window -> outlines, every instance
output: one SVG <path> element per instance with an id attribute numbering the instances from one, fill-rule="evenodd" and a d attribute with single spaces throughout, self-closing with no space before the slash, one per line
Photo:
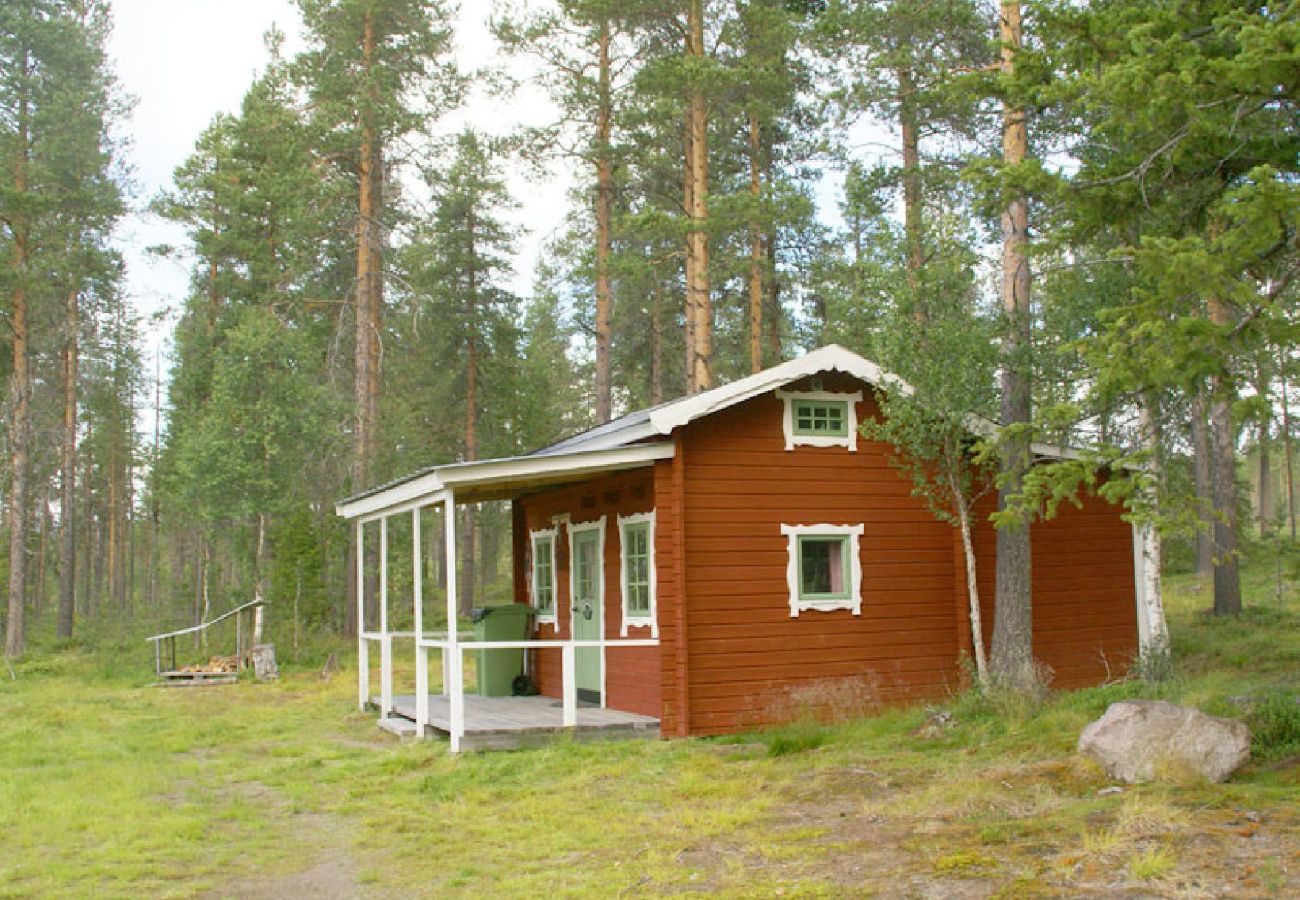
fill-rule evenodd
<path id="1" fill-rule="evenodd" d="M 787 576 L 791 617 L 797 617 L 802 611 L 847 609 L 859 616 L 861 611 L 861 569 L 859 541 L 864 529 L 862 525 L 819 525 L 781 525 L 781 531 L 788 539 L 788 555 Z"/>
<path id="2" fill-rule="evenodd" d="M 531 577 L 531 590 L 534 608 L 537 612 L 537 621 L 554 624 L 556 620 L 556 583 L 555 546 L 556 529 L 531 531 L 532 566 Z"/>
<path id="3" fill-rule="evenodd" d="M 621 636 L 627 637 L 629 627 L 650 627 L 652 637 L 659 637 L 655 609 L 656 574 L 654 563 L 654 530 L 655 516 L 653 512 L 618 518 L 621 552 L 621 582 L 623 602 Z"/>
<path id="4" fill-rule="evenodd" d="M 793 400 L 794 435 L 799 436 L 820 435 L 847 436 L 847 401 L 820 401 L 801 399 Z"/>
<path id="5" fill-rule="evenodd" d="M 783 427 L 786 451 L 800 445 L 823 447 L 844 447 L 854 453 L 857 448 L 857 403 L 863 399 L 863 392 L 847 393 L 833 393 L 821 391 L 791 392 L 777 391 L 776 395 L 784 402 Z"/>

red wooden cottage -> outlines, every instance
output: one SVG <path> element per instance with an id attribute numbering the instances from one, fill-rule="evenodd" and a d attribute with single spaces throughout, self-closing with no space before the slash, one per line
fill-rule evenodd
<path id="1" fill-rule="evenodd" d="M 773 723 L 809 704 L 938 697 L 962 684 L 960 660 L 970 649 L 963 557 L 955 528 L 936 520 L 890 460 L 890 448 L 862 437 L 857 424 L 876 413 L 875 391 L 900 387 L 901 381 L 842 347 L 829 346 L 725 386 L 630 414 L 523 457 L 436 466 L 341 502 L 336 511 L 354 522 L 358 542 L 370 522 L 380 529 L 379 597 L 366 598 L 366 573 L 358 571 L 359 622 L 368 601 L 380 603 L 380 629 L 361 634 L 359 700 L 378 705 L 389 728 L 447 732 L 453 747 L 512 746 L 531 735 L 564 729 L 600 733 L 719 734 Z M 1123 670 L 1139 649 L 1144 553 L 1120 509 L 1093 496 L 1032 528 L 1034 650 L 1059 688 L 1090 684 Z M 420 508 L 503 499 L 513 504 L 513 599 L 532 608 L 528 633 L 520 640 L 468 641 L 455 622 L 457 517 L 444 515 L 449 631 L 436 634 L 423 631 Z M 414 527 L 413 633 L 388 630 L 388 521 L 409 514 Z M 487 697 L 463 693 L 465 651 L 514 651 L 540 696 Z M 983 515 L 975 537 L 986 623 L 991 626 L 995 545 L 994 529 Z M 394 693 L 391 655 L 395 639 L 415 642 L 415 694 Z M 381 692 L 370 697 L 370 646 L 380 647 Z M 442 692 L 429 693 L 429 651 L 442 657 Z"/>

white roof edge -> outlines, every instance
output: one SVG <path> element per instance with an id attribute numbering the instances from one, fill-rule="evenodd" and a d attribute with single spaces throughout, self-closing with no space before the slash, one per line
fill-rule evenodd
<path id="1" fill-rule="evenodd" d="M 768 369 L 712 390 L 695 395 L 652 412 L 649 417 L 656 433 L 663 435 L 694 420 L 781 387 L 799 378 L 825 371 L 837 371 L 854 376 L 874 386 L 892 388 L 909 394 L 914 390 L 906 382 L 846 348 L 831 344 Z"/>
<path id="2" fill-rule="evenodd" d="M 562 454 L 514 457 L 448 464 L 391 487 L 336 504 L 336 514 L 349 520 L 369 516 L 424 500 L 433 502 L 436 495 L 444 491 L 539 475 L 558 474 L 584 474 L 632 467 L 674 457 L 674 445 L 668 441 L 624 447 L 589 449 Z"/>

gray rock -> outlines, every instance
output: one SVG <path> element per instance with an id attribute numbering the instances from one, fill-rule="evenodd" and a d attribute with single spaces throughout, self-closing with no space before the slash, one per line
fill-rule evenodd
<path id="1" fill-rule="evenodd" d="M 1212 782 L 1223 782 L 1249 759 L 1251 736 L 1246 724 L 1233 719 L 1208 716 L 1198 710 L 1161 701 L 1125 701 L 1112 704 L 1101 718 L 1089 724 L 1080 735 L 1077 750 L 1098 762 L 1112 778 L 1130 783 L 1200 776 Z"/>

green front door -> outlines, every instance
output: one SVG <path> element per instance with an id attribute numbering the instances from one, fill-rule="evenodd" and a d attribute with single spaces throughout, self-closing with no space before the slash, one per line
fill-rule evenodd
<path id="1" fill-rule="evenodd" d="M 575 640 L 599 640 L 601 636 L 601 588 L 603 581 L 603 568 L 600 551 L 600 533 L 596 529 L 574 533 L 573 544 L 573 636 Z M 575 652 L 576 683 L 578 698 L 581 702 L 599 703 L 601 699 L 601 652 L 599 647 L 578 647 Z"/>

